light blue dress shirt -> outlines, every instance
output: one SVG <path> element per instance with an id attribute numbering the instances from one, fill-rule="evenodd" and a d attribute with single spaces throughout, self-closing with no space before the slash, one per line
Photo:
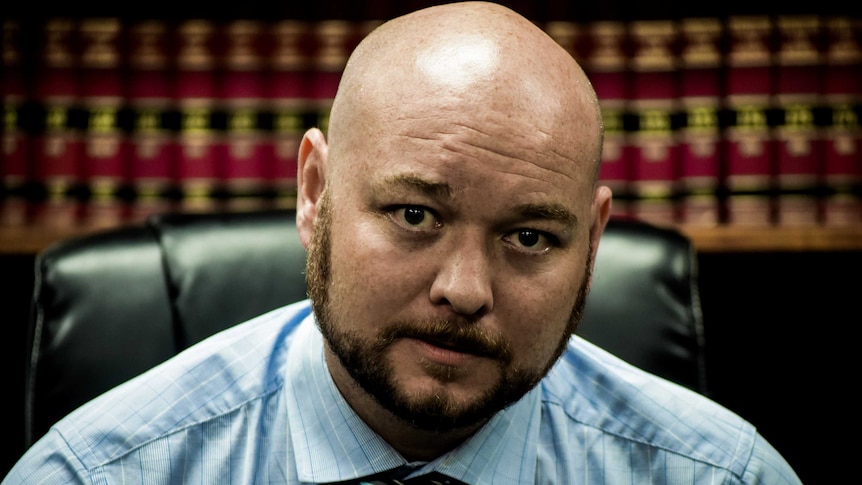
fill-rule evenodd
<path id="1" fill-rule="evenodd" d="M 512 406 L 494 416 L 489 423 L 459 447 L 429 463 L 409 463 L 363 423 L 339 394 L 325 366 L 322 339 L 306 301 L 281 308 L 211 337 L 169 361 L 84 405 L 54 426 L 13 468 L 1 485 L 90 483 L 95 484 L 281 484 L 322 483 L 355 479 L 405 465 L 415 468 L 410 477 L 435 470 L 470 484 L 799 484 L 799 479 L 781 456 L 743 419 L 698 394 L 638 370 L 577 336 L 572 338 L 567 352 L 541 384 Z"/>

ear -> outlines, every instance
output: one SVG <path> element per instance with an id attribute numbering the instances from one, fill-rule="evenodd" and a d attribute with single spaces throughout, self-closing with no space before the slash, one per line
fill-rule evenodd
<path id="1" fill-rule="evenodd" d="M 591 216 L 590 239 L 592 251 L 592 256 L 591 261 L 594 266 L 598 249 L 602 234 L 610 216 L 612 204 L 612 193 L 609 187 L 605 186 L 598 186 L 594 191 L 594 197 L 591 210 Z"/>
<path id="2" fill-rule="evenodd" d="M 326 177 L 326 170 L 328 155 L 328 145 L 322 132 L 316 128 L 310 128 L 304 135 L 300 144 L 298 156 L 297 189 L 296 216 L 297 227 L 302 244 L 307 248 L 310 241 L 322 194 L 325 187 Z"/>

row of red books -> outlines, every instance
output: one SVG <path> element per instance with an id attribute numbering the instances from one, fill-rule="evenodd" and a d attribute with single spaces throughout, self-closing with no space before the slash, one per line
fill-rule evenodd
<path id="1" fill-rule="evenodd" d="M 862 181 L 862 134 L 859 123 L 862 94 L 862 19 L 846 17 L 791 16 L 752 16 L 633 22 L 551 23 L 548 32 L 582 61 L 601 99 L 607 131 L 602 178 L 621 194 L 617 212 L 664 222 L 707 224 L 855 225 L 862 223 L 859 186 Z"/>
<path id="2" fill-rule="evenodd" d="M 267 22 L 244 20 L 222 24 L 209 20 L 125 22 L 117 18 L 56 19 L 37 22 L 8 20 L 4 26 L 4 159 L 0 168 L 5 188 L 4 218 L 15 223 L 41 219 L 76 225 L 82 217 L 110 224 L 117 220 L 172 208 L 207 210 L 226 204 L 233 206 L 289 205 L 294 195 L 298 142 L 305 128 L 323 123 L 348 54 L 362 35 L 357 25 L 343 21 L 308 22 L 292 20 Z"/>
<path id="3" fill-rule="evenodd" d="M 6 220 L 29 219 L 35 207 L 105 208 L 111 218 L 164 209 L 164 204 L 205 208 L 227 204 L 289 204 L 294 192 L 297 144 L 305 128 L 325 125 L 328 109 L 350 50 L 377 22 L 319 21 L 140 21 L 97 19 L 50 19 L 36 24 L 7 19 L 4 26 L 2 93 L 4 105 L 3 156 L 0 167 Z M 604 112 L 606 132 L 602 180 L 617 193 L 616 214 L 670 223 L 709 224 L 862 224 L 862 133 L 859 122 L 862 111 L 862 19 L 846 17 L 788 16 L 644 21 L 547 22 L 543 28 L 580 61 L 596 88 Z"/>

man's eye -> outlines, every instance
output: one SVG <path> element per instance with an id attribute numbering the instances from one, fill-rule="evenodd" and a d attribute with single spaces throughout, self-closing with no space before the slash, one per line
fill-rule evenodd
<path id="1" fill-rule="evenodd" d="M 406 227 L 412 229 L 432 229 L 440 225 L 436 218 L 428 209 L 417 206 L 404 206 L 394 209 L 393 214 L 397 222 Z"/>
<path id="2" fill-rule="evenodd" d="M 519 229 L 506 236 L 506 240 L 519 249 L 523 251 L 534 252 L 544 252 L 556 245 L 556 239 L 552 236 L 542 231 L 531 229 Z"/>

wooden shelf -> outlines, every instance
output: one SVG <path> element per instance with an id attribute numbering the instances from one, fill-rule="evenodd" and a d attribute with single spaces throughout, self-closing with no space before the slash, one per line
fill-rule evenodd
<path id="1" fill-rule="evenodd" d="M 684 225 L 677 228 L 692 240 L 700 252 L 708 253 L 727 252 L 789 252 L 812 251 L 862 251 L 862 224 L 857 226 L 845 227 L 791 227 L 721 226 L 709 227 Z M 25 226 L 0 226 L 0 254 L 23 253 L 36 253 L 61 240 L 107 229 L 106 227 L 45 227 Z"/>
<path id="2" fill-rule="evenodd" d="M 700 252 L 769 252 L 832 251 L 862 251 L 862 224 L 857 226 L 841 227 L 774 227 L 718 226 L 714 227 L 682 226 L 678 228 L 691 239 Z"/>
<path id="3" fill-rule="evenodd" d="M 97 228 L 81 227 L 63 227 L 17 226 L 0 227 L 0 254 L 21 253 L 36 253 L 46 248 L 53 243 L 66 239 L 95 232 Z"/>

